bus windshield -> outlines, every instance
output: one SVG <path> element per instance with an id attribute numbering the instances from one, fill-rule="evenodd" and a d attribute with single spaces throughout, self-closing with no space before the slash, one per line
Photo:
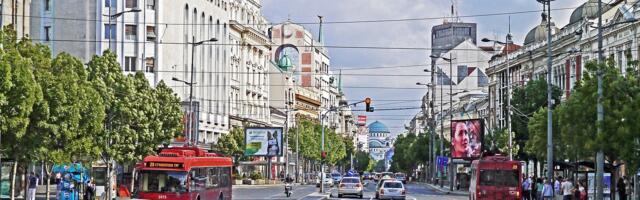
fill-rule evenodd
<path id="1" fill-rule="evenodd" d="M 137 177 L 138 181 L 136 192 L 175 192 L 180 193 L 188 191 L 186 187 L 187 172 L 179 171 L 181 172 L 173 171 L 153 171 L 147 170 L 145 171 L 140 171 Z"/>
<path id="2" fill-rule="evenodd" d="M 479 184 L 483 186 L 492 186 L 513 187 L 517 187 L 519 183 L 519 175 L 518 171 L 514 170 L 480 170 L 480 177 Z"/>

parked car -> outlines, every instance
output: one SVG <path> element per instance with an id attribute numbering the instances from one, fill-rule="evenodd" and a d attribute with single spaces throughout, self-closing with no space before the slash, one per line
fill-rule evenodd
<path id="1" fill-rule="evenodd" d="M 404 184 L 406 184 L 407 178 L 405 174 L 403 173 L 396 173 L 395 176 L 396 180 L 400 181 Z"/>
<path id="2" fill-rule="evenodd" d="M 332 187 L 334 186 L 334 182 L 332 177 L 327 173 L 321 173 L 321 175 L 317 176 L 316 181 L 316 187 L 320 187 L 320 177 L 323 176 L 324 176 L 324 185 L 327 186 Z"/>
<path id="3" fill-rule="evenodd" d="M 332 178 L 334 183 L 339 183 L 341 181 L 342 177 L 343 176 L 339 173 L 334 173 L 336 172 L 332 173 L 331 174 L 331 178 Z"/>
<path id="4" fill-rule="evenodd" d="M 406 199 L 406 191 L 404 185 L 401 181 L 393 180 L 387 180 L 385 181 L 381 181 L 381 183 L 377 189 L 375 195 L 376 199 L 399 199 L 403 200 Z"/>
<path id="5" fill-rule="evenodd" d="M 341 198 L 344 196 L 348 195 L 352 195 L 357 196 L 360 198 L 364 197 L 363 196 L 363 192 L 364 188 L 362 183 L 359 178 L 355 177 L 343 177 L 338 187 L 338 197 Z"/>

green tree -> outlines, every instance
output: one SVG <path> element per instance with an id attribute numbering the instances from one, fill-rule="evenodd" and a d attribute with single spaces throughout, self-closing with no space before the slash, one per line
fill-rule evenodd
<path id="1" fill-rule="evenodd" d="M 525 150 L 525 144 L 530 138 L 528 126 L 529 120 L 535 112 L 542 108 L 547 106 L 547 83 L 545 79 L 539 78 L 528 82 L 524 87 L 516 87 L 514 89 L 511 101 L 512 109 L 512 114 L 511 118 L 512 130 L 514 132 L 513 139 L 513 148 L 515 159 L 526 160 L 530 159 L 530 155 Z M 552 89 L 552 98 L 555 102 L 559 102 L 562 95 L 562 90 L 553 84 Z M 499 134 L 499 137 L 503 137 L 506 134 L 508 140 L 508 134 L 506 131 L 505 134 Z M 508 142 L 506 146 L 501 147 L 508 147 Z M 509 152 L 507 148 L 505 152 Z"/>
<path id="2" fill-rule="evenodd" d="M 216 149 L 225 155 L 233 156 L 235 160 L 239 161 L 245 159 L 244 152 L 245 148 L 245 144 L 244 133 L 243 129 L 238 127 L 233 127 L 229 134 L 224 135 L 220 138 L 215 146 Z"/>
<path id="3" fill-rule="evenodd" d="M 371 170 L 370 167 L 372 159 L 371 158 L 369 154 L 363 151 L 359 151 L 355 153 L 354 160 L 354 166 L 355 170 L 360 171 L 366 171 Z"/>
<path id="4" fill-rule="evenodd" d="M 29 145 L 33 145 L 32 141 L 27 141 L 25 135 L 30 122 L 29 119 L 35 105 L 42 100 L 42 93 L 39 86 L 36 82 L 32 70 L 33 64 L 32 55 L 22 52 L 20 47 L 29 46 L 28 41 L 22 41 L 18 42 L 15 32 L 8 28 L 0 32 L 0 37 L 2 48 L 0 52 L 0 92 L 0 132 L 2 139 L 1 152 L 0 156 L 6 158 L 8 154 L 16 161 L 24 161 L 30 153 L 22 150 Z M 15 162 L 12 169 L 14 173 L 11 179 L 11 196 L 14 197 L 15 175 L 17 166 L 17 162 Z"/>
<path id="5" fill-rule="evenodd" d="M 415 158 L 413 152 L 411 151 L 413 147 L 417 137 L 413 134 L 409 134 L 406 136 L 402 135 L 398 136 L 394 143 L 394 154 L 392 158 L 391 171 L 410 173 L 418 165 L 418 161 Z"/>

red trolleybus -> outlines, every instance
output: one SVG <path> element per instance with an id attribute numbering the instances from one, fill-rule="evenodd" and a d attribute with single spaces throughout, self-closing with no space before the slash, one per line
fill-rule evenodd
<path id="1" fill-rule="evenodd" d="M 233 165 L 231 158 L 226 157 L 222 157 L 214 153 L 209 153 L 197 147 L 172 147 L 161 150 L 158 156 L 147 156 L 136 168 L 136 177 L 134 193 L 136 198 L 154 200 L 230 200 L 232 196 L 231 169 Z"/>
<path id="2" fill-rule="evenodd" d="M 497 199 L 506 200 L 510 199 L 517 200 L 521 199 L 522 185 L 522 175 L 521 170 L 522 166 L 519 161 L 509 161 L 509 158 L 504 156 L 491 156 L 472 161 L 471 166 L 471 178 L 469 190 L 470 200 L 488 200 Z"/>

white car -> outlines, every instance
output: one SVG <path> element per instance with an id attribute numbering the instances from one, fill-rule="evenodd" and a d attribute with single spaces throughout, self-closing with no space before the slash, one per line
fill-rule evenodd
<path id="1" fill-rule="evenodd" d="M 363 185 L 358 177 L 343 177 L 341 181 L 338 186 L 338 197 L 341 198 L 346 195 L 354 195 L 359 197 L 360 198 L 364 197 L 363 196 L 363 189 L 364 189 Z"/>
<path id="2" fill-rule="evenodd" d="M 376 191 L 376 199 L 399 199 L 403 200 L 406 199 L 406 190 L 403 183 L 401 181 L 393 180 L 387 180 L 382 182 Z"/>
<path id="3" fill-rule="evenodd" d="M 332 187 L 334 186 L 334 182 L 332 178 L 329 174 L 325 173 L 320 173 L 322 174 L 318 176 L 316 180 L 316 187 L 320 187 L 320 177 L 323 176 L 324 176 L 324 185 L 327 186 Z"/>

